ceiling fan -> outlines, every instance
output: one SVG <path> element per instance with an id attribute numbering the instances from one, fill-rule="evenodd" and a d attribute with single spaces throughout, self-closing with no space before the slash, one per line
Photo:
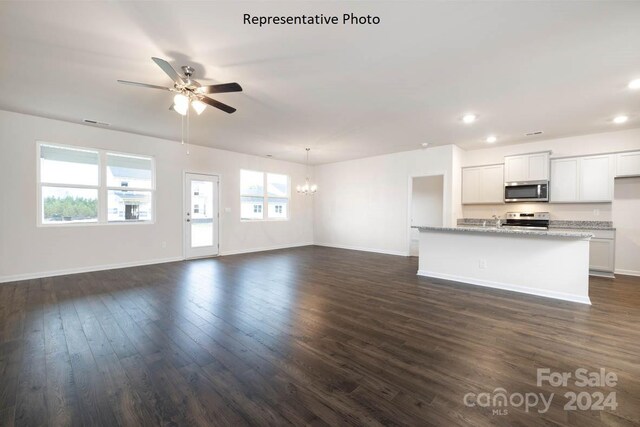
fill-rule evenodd
<path id="1" fill-rule="evenodd" d="M 206 94 L 233 92 L 237 92 L 242 91 L 242 87 L 237 83 L 230 83 L 202 86 L 198 81 L 191 79 L 195 68 L 188 66 L 181 66 L 184 76 L 181 76 L 167 61 L 160 58 L 152 57 L 151 59 L 172 79 L 174 83 L 173 87 L 166 87 L 122 80 L 116 80 L 123 84 L 163 90 L 175 92 L 174 101 L 170 108 L 183 116 L 187 114 L 190 104 L 199 116 L 205 109 L 207 105 L 217 108 L 225 112 L 231 114 L 237 110 L 232 107 L 206 96 Z"/>

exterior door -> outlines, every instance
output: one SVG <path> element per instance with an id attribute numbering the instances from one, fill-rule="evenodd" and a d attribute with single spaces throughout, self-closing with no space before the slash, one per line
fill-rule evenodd
<path id="1" fill-rule="evenodd" d="M 184 230 L 185 258 L 194 258 L 219 255 L 219 238 L 218 234 L 219 212 L 218 206 L 219 176 L 185 173 L 185 179 L 184 198 L 185 202 L 184 211 Z"/>

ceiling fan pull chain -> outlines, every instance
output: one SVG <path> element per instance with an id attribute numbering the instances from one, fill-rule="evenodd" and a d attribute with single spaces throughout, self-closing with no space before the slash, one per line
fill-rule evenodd
<path id="1" fill-rule="evenodd" d="M 181 115 L 181 144 L 184 145 L 184 116 Z"/>

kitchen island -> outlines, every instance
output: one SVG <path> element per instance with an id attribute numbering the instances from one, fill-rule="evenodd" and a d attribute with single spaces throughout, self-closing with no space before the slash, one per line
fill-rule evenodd
<path id="1" fill-rule="evenodd" d="M 452 227 L 414 226 L 420 231 L 419 248 L 419 266 L 418 275 L 513 291 L 581 303 L 589 304 L 589 245 L 592 234 L 585 232 L 516 229 L 504 227 Z"/>

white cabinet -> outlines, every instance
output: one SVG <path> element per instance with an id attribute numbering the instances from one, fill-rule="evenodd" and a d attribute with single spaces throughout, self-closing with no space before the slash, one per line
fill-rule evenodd
<path id="1" fill-rule="evenodd" d="M 493 165 L 462 168 L 462 204 L 490 204 L 503 203 L 504 191 L 504 182 L 503 178 L 504 170 L 504 166 L 501 164 L 497 165 Z"/>
<path id="2" fill-rule="evenodd" d="M 580 159 L 579 178 L 579 200 L 583 202 L 611 202 L 613 198 L 614 177 L 613 172 L 613 156 L 609 155 L 596 156 L 584 157 Z"/>
<path id="3" fill-rule="evenodd" d="M 625 177 L 640 176 L 640 151 L 633 152 L 618 153 L 616 156 L 616 168 L 615 177 Z"/>
<path id="4" fill-rule="evenodd" d="M 590 241 L 589 262 L 589 269 L 593 272 L 602 272 L 613 273 L 615 268 L 614 264 L 615 244 L 615 240 L 611 239 L 592 238 Z"/>
<path id="5" fill-rule="evenodd" d="M 592 156 L 555 159 L 551 159 L 550 199 L 551 203 L 582 203 L 611 202 L 613 198 L 613 191 L 614 177 L 613 173 L 614 159 L 612 155 Z"/>
<path id="6" fill-rule="evenodd" d="M 537 153 L 505 157 L 504 174 L 504 182 L 520 182 L 549 180 L 549 152 Z"/>
<path id="7" fill-rule="evenodd" d="M 550 188 L 549 193 L 551 202 L 574 202 L 578 200 L 578 180 L 579 158 L 570 158 L 568 159 L 555 159 L 551 161 L 551 167 Z"/>

